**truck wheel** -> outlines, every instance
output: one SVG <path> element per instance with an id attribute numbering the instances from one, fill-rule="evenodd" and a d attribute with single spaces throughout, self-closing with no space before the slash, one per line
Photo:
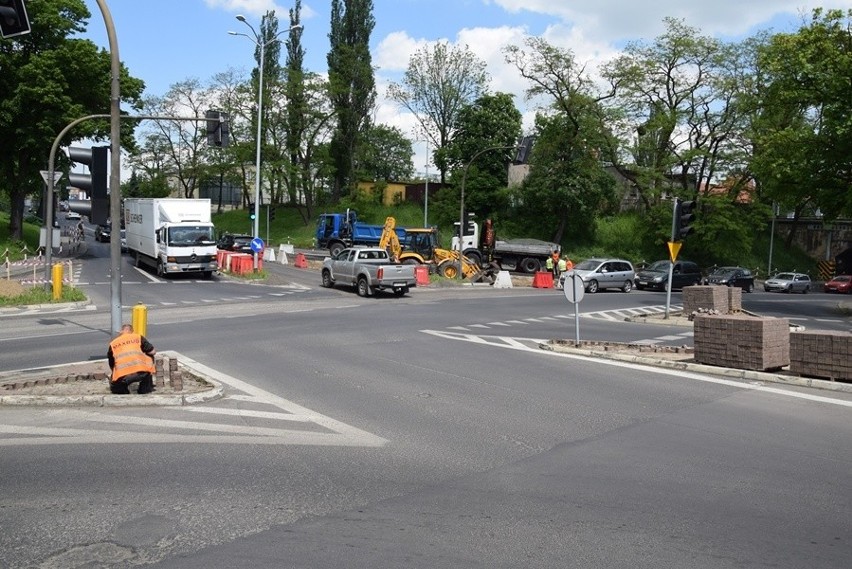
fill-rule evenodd
<path id="1" fill-rule="evenodd" d="M 475 250 L 467 251 L 463 255 L 466 257 L 474 264 L 478 267 L 481 266 L 482 258 L 480 252 Z"/>
<path id="2" fill-rule="evenodd" d="M 163 264 L 161 260 L 158 260 L 156 270 L 157 268 L 157 275 L 160 277 L 165 277 L 166 275 Z"/>
<path id="3" fill-rule="evenodd" d="M 333 285 L 333 281 L 331 277 L 330 271 L 326 270 L 322 270 L 322 286 L 326 288 L 331 288 Z"/>
<path id="4" fill-rule="evenodd" d="M 343 244 L 341 243 L 334 243 L 329 246 L 329 252 L 332 257 L 334 257 L 341 251 L 345 248 Z"/>
<path id="5" fill-rule="evenodd" d="M 587 286 L 586 291 L 591 294 L 598 292 L 599 288 L 599 283 L 595 280 L 591 280 Z"/>
<path id="6" fill-rule="evenodd" d="M 518 265 L 521 271 L 527 273 L 534 273 L 540 271 L 541 267 L 541 264 L 539 260 L 534 258 L 523 258 Z"/>
<path id="7" fill-rule="evenodd" d="M 402 259 L 402 264 L 405 265 L 418 265 L 422 264 L 415 258 L 412 258 L 410 257 L 403 260 Z"/>
<path id="8" fill-rule="evenodd" d="M 139 252 L 135 252 L 134 257 L 134 266 L 138 268 L 141 266 L 140 254 Z"/>
<path id="9" fill-rule="evenodd" d="M 369 287 L 366 278 L 360 277 L 357 282 L 357 294 L 362 297 L 366 297 L 369 296 Z"/>
<path id="10" fill-rule="evenodd" d="M 213 272 L 211 271 L 204 271 L 202 275 L 202 277 L 204 280 L 208 280 L 212 279 L 212 276 Z"/>

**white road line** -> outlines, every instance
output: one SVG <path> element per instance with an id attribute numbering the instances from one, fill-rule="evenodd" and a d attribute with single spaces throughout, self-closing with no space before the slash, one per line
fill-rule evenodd
<path id="1" fill-rule="evenodd" d="M 133 267 L 134 271 L 135 270 L 144 277 L 148 279 L 150 281 L 155 283 L 159 283 L 163 282 L 147 272 L 138 267 Z"/>
<path id="2" fill-rule="evenodd" d="M 282 427 L 252 426 L 239 422 L 221 423 L 166 419 L 128 414 L 126 409 L 113 409 L 107 408 L 50 410 L 53 416 L 63 423 L 76 420 L 84 423 L 130 425 L 137 427 L 136 433 L 123 428 L 113 431 L 103 427 L 77 429 L 42 426 L 0 425 L 0 433 L 12 435 L 9 439 L 0 439 L 0 446 L 17 446 L 69 444 L 197 443 L 212 444 L 298 445 L 365 447 L 379 447 L 386 444 L 387 440 L 310 410 L 245 382 L 222 373 L 174 352 L 165 352 L 177 359 L 193 373 L 227 386 L 225 400 L 232 399 L 254 403 L 277 411 L 190 406 L 157 408 L 153 411 L 160 414 L 166 409 L 175 414 L 202 414 L 270 420 L 282 423 Z M 160 432 L 146 431 L 144 436 L 138 436 L 139 427 L 173 432 Z M 298 423 L 298 428 L 286 428 L 286 423 Z M 232 395 L 227 392 L 233 390 L 240 392 Z"/>
<path id="3" fill-rule="evenodd" d="M 510 338 L 511 342 L 507 342 L 505 338 L 494 336 L 497 341 L 490 342 L 483 338 L 432 330 L 420 330 L 420 332 L 450 340 L 463 341 L 528 352 L 543 357 L 559 357 L 569 359 L 585 361 L 593 364 L 632 369 L 639 369 L 663 376 L 669 376 L 680 380 L 685 378 L 703 382 L 710 383 L 793 398 L 852 408 L 852 401 L 824 396 L 785 390 L 760 384 L 748 383 L 744 381 L 737 381 L 681 370 L 674 370 L 633 363 L 610 360 L 533 348 L 521 343 L 518 338 Z"/>
<path id="4" fill-rule="evenodd" d="M 500 322 L 489 322 L 488 325 L 493 326 L 500 326 L 507 327 L 511 325 L 506 323 Z"/>

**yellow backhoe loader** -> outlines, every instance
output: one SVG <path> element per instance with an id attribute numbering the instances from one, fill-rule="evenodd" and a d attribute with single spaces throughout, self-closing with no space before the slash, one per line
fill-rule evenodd
<path id="1" fill-rule="evenodd" d="M 434 269 L 437 274 L 449 279 L 458 279 L 460 263 L 463 278 L 473 282 L 484 282 L 493 283 L 496 273 L 500 270 L 498 265 L 490 264 L 483 268 L 472 260 L 462 255 L 456 250 L 443 249 L 438 246 L 437 228 L 406 228 L 406 234 L 402 244 L 395 230 L 396 224 L 395 218 L 389 216 L 385 222 L 384 228 L 379 246 L 386 249 L 391 257 L 404 264 L 427 265 Z"/>

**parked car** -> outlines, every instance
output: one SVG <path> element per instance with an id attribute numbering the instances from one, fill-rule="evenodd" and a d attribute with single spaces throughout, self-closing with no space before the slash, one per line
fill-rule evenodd
<path id="1" fill-rule="evenodd" d="M 705 284 L 716 285 L 722 285 L 732 287 L 740 287 L 746 292 L 750 293 L 754 291 L 754 274 L 748 269 L 740 267 L 726 266 L 728 267 L 717 267 L 705 280 Z"/>
<path id="2" fill-rule="evenodd" d="M 573 272 L 581 277 L 584 283 L 585 290 L 590 293 L 595 293 L 599 290 L 610 288 L 620 289 L 624 292 L 628 293 L 633 289 L 635 274 L 632 264 L 628 261 L 620 259 L 591 258 L 574 265 Z"/>
<path id="3" fill-rule="evenodd" d="M 95 240 L 99 242 L 109 242 L 111 234 L 111 225 L 107 224 L 98 225 L 95 231 Z"/>
<path id="4" fill-rule="evenodd" d="M 244 253 L 253 254 L 251 247 L 252 237 L 249 235 L 224 233 L 226 234 L 221 235 L 217 242 L 217 248 L 224 250 Z"/>
<path id="5" fill-rule="evenodd" d="M 66 214 L 66 219 L 69 220 L 74 220 L 78 221 L 82 220 L 82 215 L 74 211 L 68 211 Z"/>
<path id="6" fill-rule="evenodd" d="M 799 273 L 779 273 L 774 276 L 766 280 L 764 284 L 764 290 L 768 292 L 773 291 L 779 291 L 788 293 L 795 292 L 800 292 L 804 294 L 809 293 L 811 286 L 811 280 L 808 275 Z"/>
<path id="7" fill-rule="evenodd" d="M 640 290 L 646 289 L 667 290 L 668 286 L 668 275 L 671 262 L 667 260 L 660 260 L 637 272 L 635 280 L 635 287 Z M 672 269 L 672 288 L 677 289 L 701 283 L 702 278 L 701 270 L 696 263 L 689 261 L 676 261 Z"/>
<path id="8" fill-rule="evenodd" d="M 839 275 L 828 281 L 824 285 L 824 291 L 828 293 L 829 292 L 852 294 L 852 275 Z"/>

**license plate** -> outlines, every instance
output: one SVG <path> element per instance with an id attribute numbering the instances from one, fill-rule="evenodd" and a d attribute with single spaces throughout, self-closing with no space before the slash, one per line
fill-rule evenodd
<path id="1" fill-rule="evenodd" d="M 403 282 L 395 282 L 394 281 L 393 286 L 399 288 L 406 286 L 407 285 Z"/>
<path id="2" fill-rule="evenodd" d="M 647 281 L 639 281 L 639 284 L 643 286 L 646 286 L 648 284 Z"/>

